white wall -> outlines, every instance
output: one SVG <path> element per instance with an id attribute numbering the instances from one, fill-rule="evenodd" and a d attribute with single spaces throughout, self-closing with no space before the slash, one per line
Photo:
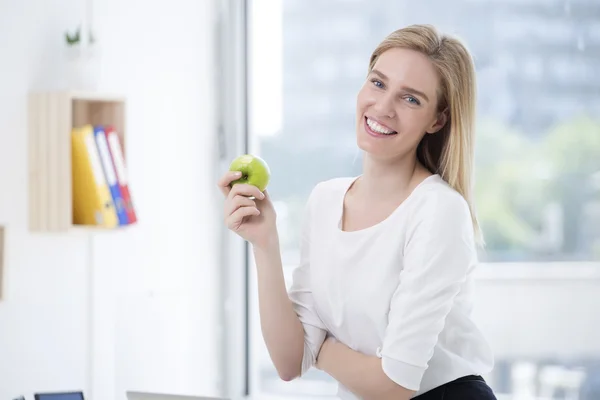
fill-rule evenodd
<path id="1" fill-rule="evenodd" d="M 127 96 L 127 150 L 131 187 L 141 223 L 133 229 L 95 236 L 31 234 L 27 230 L 27 138 L 26 95 L 29 90 L 62 88 L 61 72 L 64 68 L 62 33 L 78 24 L 85 8 L 83 0 L 1 0 L 0 5 L 0 183 L 0 224 L 7 225 L 5 298 L 0 303 L 0 399 L 23 394 L 30 400 L 35 391 L 84 390 L 89 399 L 122 399 L 127 388 L 188 393 L 216 393 L 218 382 L 217 292 L 216 214 L 211 193 L 214 189 L 211 153 L 213 146 L 212 59 L 212 0 L 137 1 L 133 0 L 94 0 L 94 23 L 102 52 L 100 90 Z"/>

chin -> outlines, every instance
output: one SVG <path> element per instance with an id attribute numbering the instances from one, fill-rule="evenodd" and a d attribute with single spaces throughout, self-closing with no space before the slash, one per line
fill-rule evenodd
<path id="1" fill-rule="evenodd" d="M 416 146 L 413 150 L 411 145 L 409 149 L 406 142 L 398 141 L 398 136 L 391 140 L 382 140 L 374 138 L 360 129 L 357 132 L 357 147 L 370 157 L 370 158 L 384 162 L 394 161 L 405 156 L 412 151 L 416 151 Z"/>
<path id="2" fill-rule="evenodd" d="M 357 139 L 357 147 L 361 150 L 376 158 L 389 158 L 391 149 L 389 145 L 387 146 L 371 138 L 364 132 L 358 132 Z"/>

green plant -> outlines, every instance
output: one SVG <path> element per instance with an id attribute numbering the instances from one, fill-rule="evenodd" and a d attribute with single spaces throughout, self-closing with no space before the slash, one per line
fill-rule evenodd
<path id="1" fill-rule="evenodd" d="M 81 27 L 79 26 L 73 34 L 68 33 L 70 32 L 65 32 L 65 37 L 67 45 L 72 46 L 77 44 L 80 43 L 81 39 Z M 89 43 L 94 45 L 95 41 L 95 37 L 94 37 L 92 32 L 90 30 L 89 37 Z"/>

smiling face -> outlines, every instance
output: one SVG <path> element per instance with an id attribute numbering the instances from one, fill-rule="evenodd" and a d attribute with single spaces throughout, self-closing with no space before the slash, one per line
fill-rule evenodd
<path id="1" fill-rule="evenodd" d="M 357 143 L 359 147 L 373 157 L 384 159 L 397 159 L 415 151 L 424 134 L 437 132 L 446 123 L 446 114 L 438 112 L 439 77 L 431 61 L 423 53 L 403 48 L 391 48 L 380 55 L 357 96 Z"/>

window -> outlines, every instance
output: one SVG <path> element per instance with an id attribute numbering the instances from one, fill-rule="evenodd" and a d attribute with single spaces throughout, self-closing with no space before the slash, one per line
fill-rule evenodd
<path id="1" fill-rule="evenodd" d="M 329 1 L 254 0 L 248 3 L 250 112 L 249 150 L 266 158 L 274 174 L 269 190 L 276 203 L 285 274 L 289 286 L 292 269 L 297 265 L 300 222 L 307 196 L 317 182 L 337 176 L 359 175 L 362 163 L 355 142 L 354 109 L 356 93 L 362 84 L 371 50 L 391 31 L 412 23 L 430 22 L 463 38 L 475 56 L 478 79 L 477 174 L 476 193 L 478 213 L 487 242 L 487 250 L 481 254 L 483 286 L 480 319 L 496 353 L 496 368 L 488 378 L 497 393 L 525 399 L 600 399 L 600 349 L 597 344 L 600 317 L 585 314 L 600 302 L 600 147 L 600 81 L 591 78 L 600 60 L 600 4 L 595 0 L 481 2 L 473 0 L 416 2 L 407 0 Z M 274 397 L 282 399 L 336 395 L 336 384 L 330 377 L 314 369 L 301 379 L 288 383 L 280 381 L 271 363 L 260 332 L 253 260 L 249 260 L 250 391 L 258 398 Z M 516 312 L 511 315 L 485 316 L 489 309 Z M 512 318 L 523 318 L 521 327 Z"/>

